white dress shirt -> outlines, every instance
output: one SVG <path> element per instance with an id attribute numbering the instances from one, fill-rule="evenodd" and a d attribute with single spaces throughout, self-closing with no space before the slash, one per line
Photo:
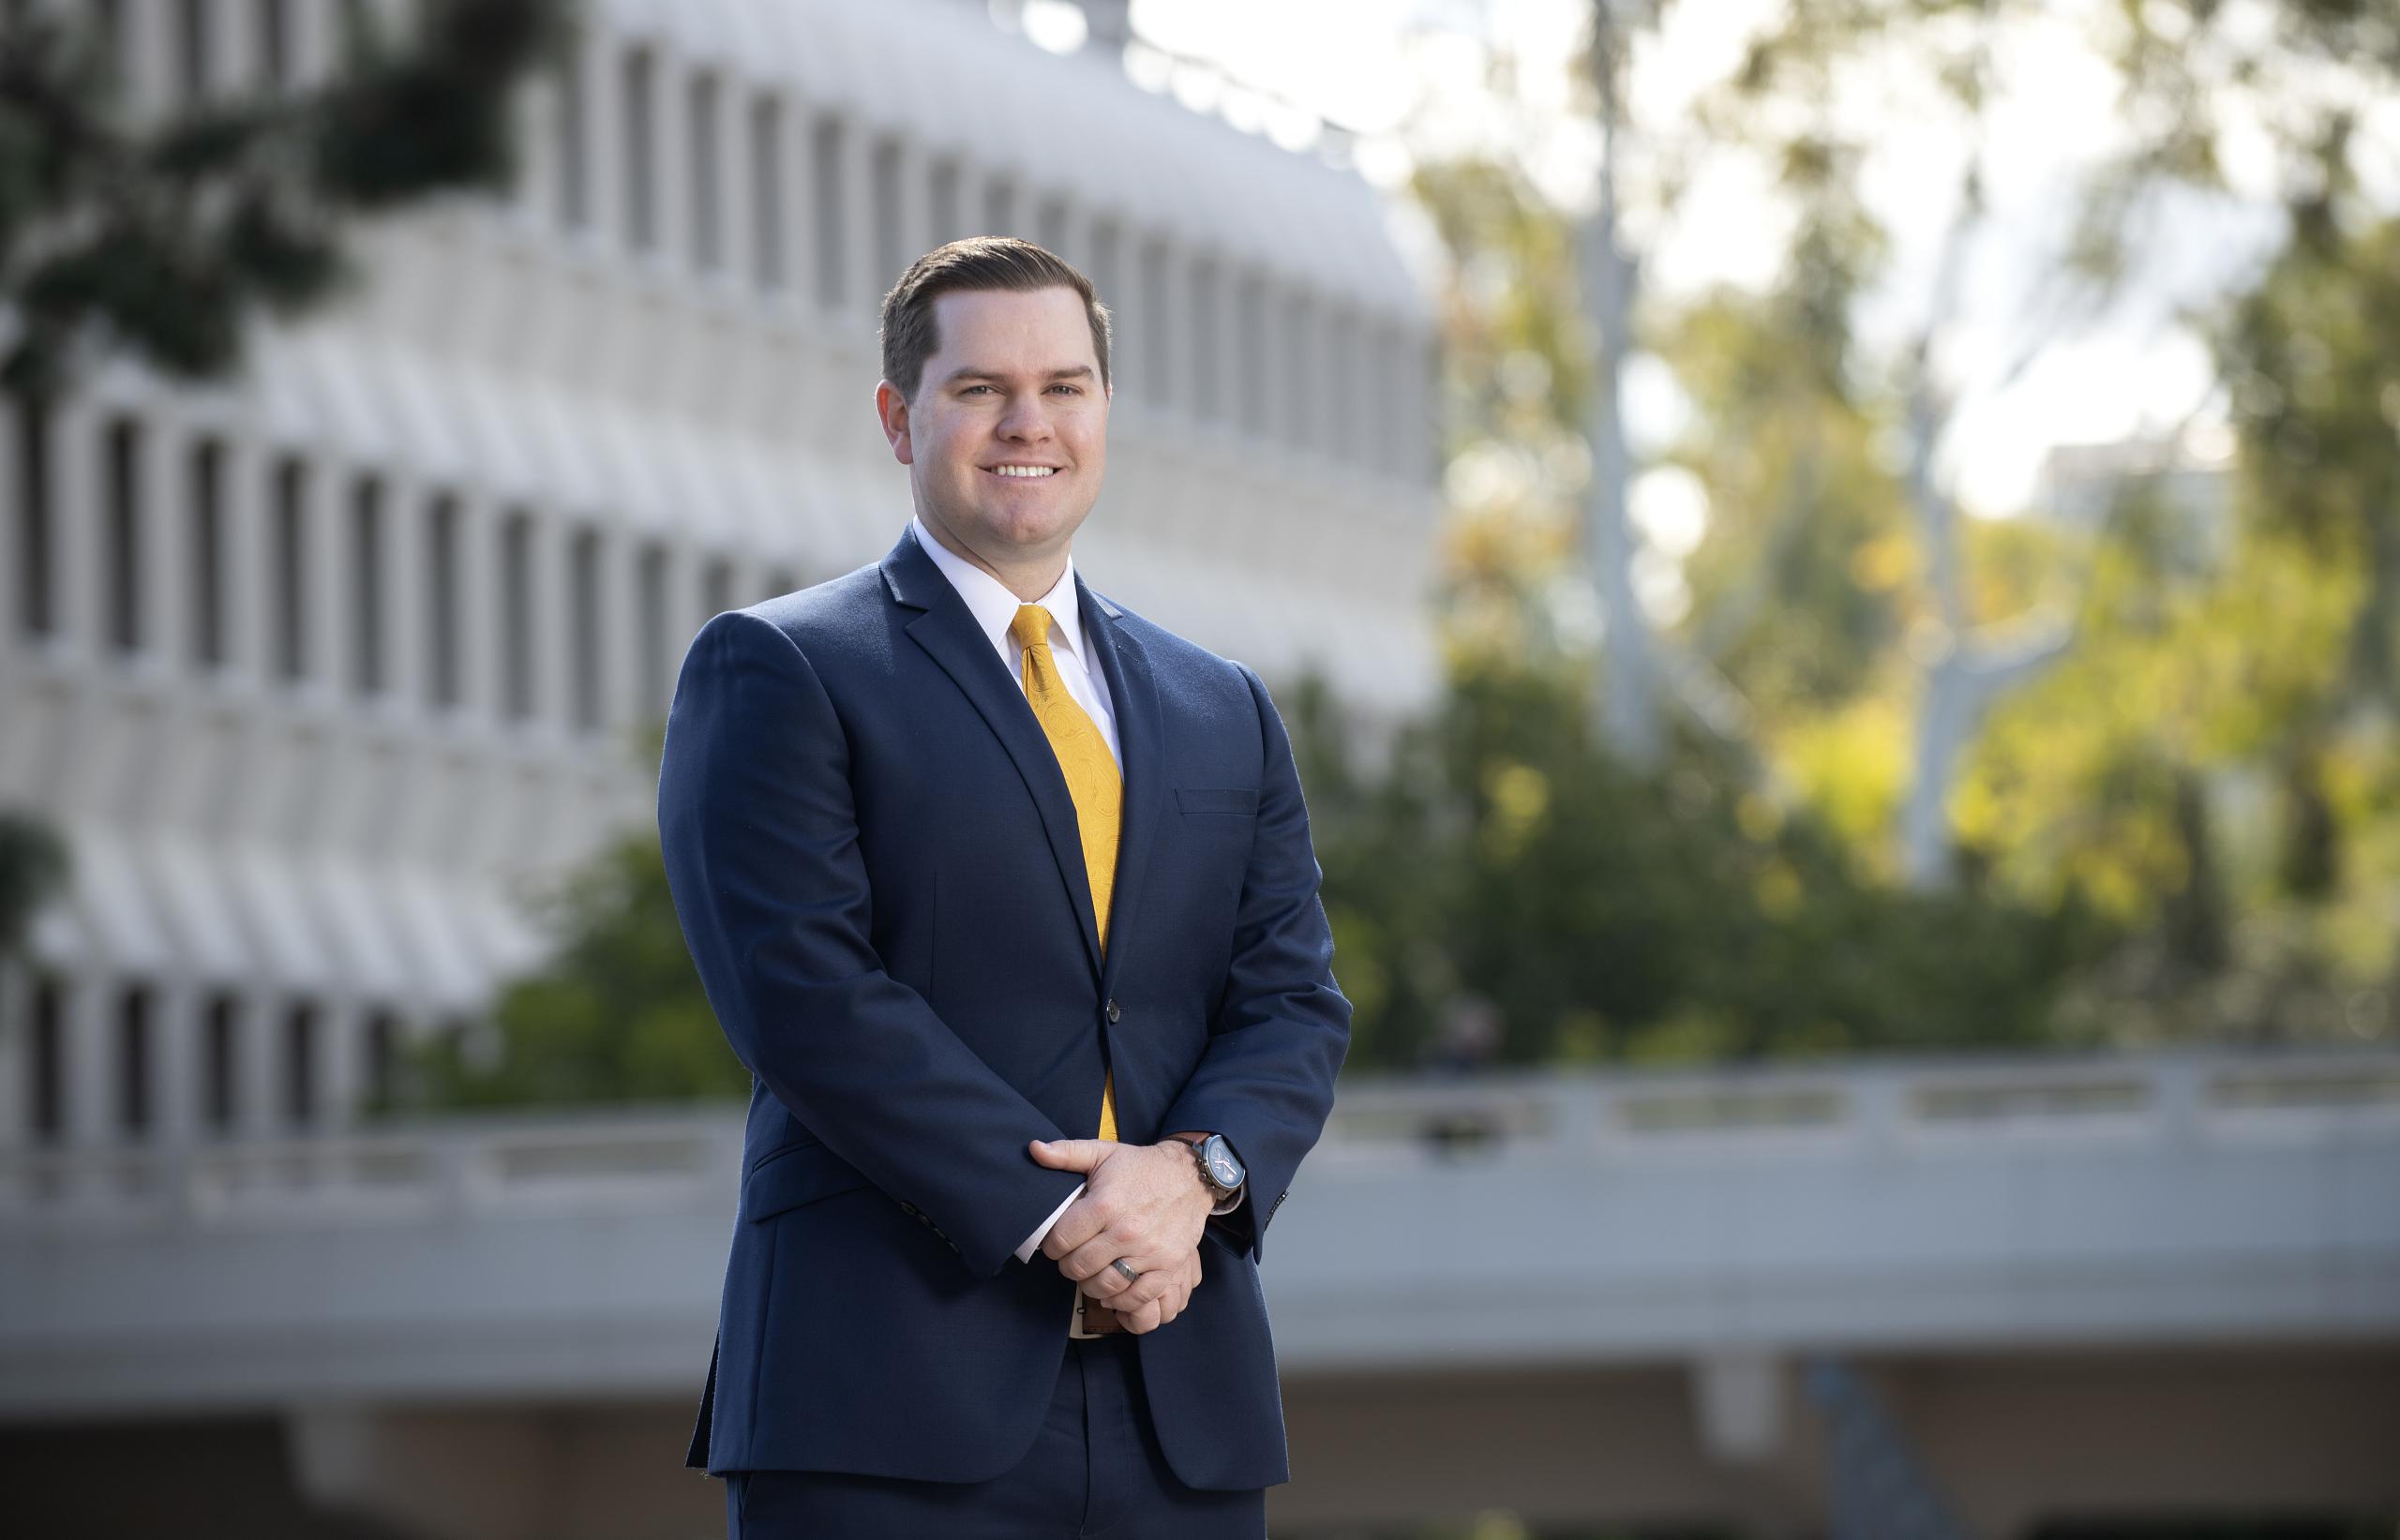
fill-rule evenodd
<path id="1" fill-rule="evenodd" d="M 1067 692 L 1094 722 L 1113 758 L 1123 764 L 1113 707 L 1103 673 L 1090 660 L 1080 613 L 1072 555 L 1058 580 L 1036 603 L 1052 615 L 1051 651 Z M 1023 688 L 1023 653 L 1011 630 L 1022 600 L 992 576 L 949 549 L 918 518 L 912 521 L 916 539 L 957 591 L 995 648 L 1011 679 Z"/>

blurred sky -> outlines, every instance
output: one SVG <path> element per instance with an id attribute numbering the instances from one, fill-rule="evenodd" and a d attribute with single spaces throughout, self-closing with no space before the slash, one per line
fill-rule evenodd
<path id="1" fill-rule="evenodd" d="M 2199 446 L 2222 441 L 2210 409 L 2207 350 L 2179 313 L 2252 270 L 2277 239 L 2280 219 L 2264 200 L 2182 201 L 2165 211 L 2140 279 L 2109 317 L 2051 344 L 2004 390 L 1998 383 L 2032 332 L 2032 285 L 2065 240 L 2075 175 L 2120 138 L 2112 79 L 2089 41 L 2117 7 L 2095 0 L 2058 6 L 2005 38 L 1988 166 L 1991 217 L 1976 247 L 1944 361 L 1963 406 L 1946 457 L 1969 512 L 2013 515 L 2035 499 L 2043 456 L 2053 444 L 2107 441 L 2160 431 L 2195 411 Z M 1317 117 L 1358 134 L 1360 170 L 1396 187 L 1416 156 L 1481 146 L 1518 154 L 1548 192 L 1571 207 L 1589 206 L 1599 136 L 1569 97 L 1568 72 L 1588 16 L 1587 0 L 1132 0 L 1133 30 L 1164 55 L 1130 61 L 1144 82 L 1297 146 Z M 1896 237 L 1891 275 L 1861 316 L 1862 335 L 1885 346 L 1922 325 L 1965 146 L 1958 134 L 1931 131 L 1935 86 L 1904 56 L 1865 68 L 1837 104 L 1879 147 L 1863 171 L 1862 188 Z M 1647 268 L 1656 291 L 1685 293 L 1718 280 L 1755 285 L 1770 277 L 1785 224 L 1760 167 L 1714 156 L 1677 205 Z M 1746 38 L 1776 11 L 1775 0 L 1683 0 L 1637 48 L 1633 112 L 1642 135 L 1664 145 L 1685 132 L 1689 101 L 1738 61 Z M 1065 0 L 999 0 L 993 7 L 1045 45 L 1066 52 L 1082 41 L 1082 19 Z M 1675 391 L 1662 370 L 1639 369 L 1628 383 L 1630 426 L 1655 449 L 1676 422 Z M 2400 203 L 2400 103 L 2385 103 L 2366 134 L 2380 195 Z M 2236 187 L 2260 188 L 2272 157 L 2263 135 L 2238 123 L 2223 149 Z M 1488 61 L 1501 52 L 1520 61 L 1512 104 L 1490 89 Z M 1636 189 L 1632 229 L 1645 243 L 1657 229 Z M 2230 0 L 2263 18 L 2265 0 Z"/>

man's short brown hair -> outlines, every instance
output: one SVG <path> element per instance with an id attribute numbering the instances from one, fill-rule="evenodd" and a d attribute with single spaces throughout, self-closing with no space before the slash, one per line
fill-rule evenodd
<path id="1" fill-rule="evenodd" d="M 914 399 L 925 364 L 938 346 L 933 301 L 950 292 L 1033 292 L 1062 287 L 1074 292 L 1085 304 L 1103 389 L 1110 381 L 1110 318 L 1089 280 L 1072 265 L 1038 245 L 1012 237 L 979 236 L 952 241 L 916 259 L 882 300 L 880 336 L 883 377 L 908 399 Z"/>

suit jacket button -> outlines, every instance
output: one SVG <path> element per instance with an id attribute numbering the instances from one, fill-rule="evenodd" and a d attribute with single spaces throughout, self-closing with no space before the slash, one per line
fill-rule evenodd
<path id="1" fill-rule="evenodd" d="M 1111 997 L 1106 1003 L 1105 1011 L 1107 1021 L 1113 1025 L 1120 1020 L 1121 1012 L 1119 1005 Z"/>

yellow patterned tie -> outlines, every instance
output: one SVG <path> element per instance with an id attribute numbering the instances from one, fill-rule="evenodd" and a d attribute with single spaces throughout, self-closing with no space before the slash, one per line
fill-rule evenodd
<path id="1" fill-rule="evenodd" d="M 1027 696 L 1060 765 L 1075 810 L 1100 942 L 1104 955 L 1119 835 L 1122 792 L 1120 769 L 1093 721 L 1066 690 L 1048 643 L 1052 615 L 1040 605 L 1022 605 L 1011 624 L 1011 634 L 1023 648 L 1022 680 Z M 1112 1070 L 1105 1079 L 1098 1136 L 1104 1140 L 1117 1140 Z"/>

